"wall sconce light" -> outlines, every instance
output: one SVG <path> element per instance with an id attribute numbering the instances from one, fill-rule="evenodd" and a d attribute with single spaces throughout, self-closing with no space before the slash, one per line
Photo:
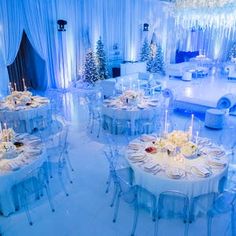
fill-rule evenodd
<path id="1" fill-rule="evenodd" d="M 58 31 L 66 31 L 65 26 L 67 23 L 67 21 L 61 19 L 57 21 L 58 27 Z"/>
<path id="2" fill-rule="evenodd" d="M 143 26 L 143 31 L 149 31 L 149 24 L 148 23 L 144 23 Z"/>

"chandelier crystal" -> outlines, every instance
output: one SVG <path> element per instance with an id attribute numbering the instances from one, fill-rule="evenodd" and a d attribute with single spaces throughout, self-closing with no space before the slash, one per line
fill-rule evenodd
<path id="1" fill-rule="evenodd" d="M 235 3 L 235 0 L 176 0 L 176 5 L 175 3 L 176 8 L 188 8 L 192 9 L 207 8 L 221 8 L 227 6 L 228 6 Z"/>
<path id="2" fill-rule="evenodd" d="M 221 28 L 236 29 L 236 0 L 175 0 L 175 4 L 173 4 L 173 16 L 175 19 L 175 24 L 184 28 L 190 29 L 191 28 L 197 28 L 206 29 L 210 27 L 213 28 Z"/>

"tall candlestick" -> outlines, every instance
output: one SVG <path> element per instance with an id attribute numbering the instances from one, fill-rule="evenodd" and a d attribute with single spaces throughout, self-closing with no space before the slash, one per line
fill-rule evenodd
<path id="1" fill-rule="evenodd" d="M 14 85 L 14 91 L 17 91 L 17 87 L 15 82 Z"/>
<path id="2" fill-rule="evenodd" d="M 198 144 L 198 139 L 199 133 L 200 132 L 196 131 L 196 139 L 195 140 L 197 146 Z"/>
<path id="3" fill-rule="evenodd" d="M 167 122 L 168 110 L 165 110 L 165 114 L 164 125 L 164 132 L 166 135 L 168 131 L 167 128 Z"/>
<path id="4" fill-rule="evenodd" d="M 10 95 L 11 93 L 11 87 L 9 83 L 8 88 Z"/>
<path id="5" fill-rule="evenodd" d="M 190 125 L 192 128 L 193 131 L 194 119 L 194 114 L 192 114 L 191 117 L 191 121 Z"/>
<path id="6" fill-rule="evenodd" d="M 26 79 L 22 78 L 23 86 L 25 92 L 27 89 L 25 82 L 25 80 Z"/>

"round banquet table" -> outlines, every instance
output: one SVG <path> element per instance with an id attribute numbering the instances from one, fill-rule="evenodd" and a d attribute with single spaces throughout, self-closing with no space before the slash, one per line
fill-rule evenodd
<path id="1" fill-rule="evenodd" d="M 16 141 L 21 141 L 24 145 L 16 149 L 17 153 L 16 157 L 9 159 L 4 159 L 1 152 L 0 163 L 0 211 L 2 215 L 7 216 L 15 211 L 15 206 L 14 197 L 12 189 L 14 185 L 19 183 L 25 178 L 26 178 L 29 173 L 36 170 L 44 164 L 47 158 L 46 153 L 41 144 L 41 142 L 38 137 L 26 134 L 22 134 L 17 137 Z"/>
<path id="2" fill-rule="evenodd" d="M 193 197 L 214 192 L 219 192 L 219 185 L 221 180 L 227 176 L 228 166 L 228 160 L 223 150 L 211 144 L 209 140 L 201 138 L 203 146 L 202 153 L 199 157 L 191 159 L 183 158 L 178 159 L 174 156 L 170 156 L 166 153 L 159 152 L 152 154 L 145 151 L 147 147 L 153 146 L 153 142 L 157 138 L 150 135 L 144 135 L 134 140 L 127 146 L 126 157 L 130 165 L 134 172 L 134 178 L 135 184 L 140 185 L 158 197 L 162 192 L 169 191 L 177 191 L 183 193 L 189 197 L 190 201 Z M 154 172 L 151 168 L 157 169 Z"/>
<path id="3" fill-rule="evenodd" d="M 103 118 L 103 127 L 108 127 L 108 130 L 113 133 L 114 129 L 116 130 L 115 123 L 117 120 L 120 121 L 129 121 L 130 125 L 131 135 L 135 134 L 136 128 L 136 122 L 140 120 L 150 121 L 152 120 L 159 114 L 160 110 L 160 102 L 155 98 L 150 97 L 146 96 L 140 104 L 135 104 L 131 105 L 121 103 L 118 98 L 114 99 L 106 99 L 102 105 L 101 112 L 101 114 Z"/>
<path id="4" fill-rule="evenodd" d="M 46 99 L 44 99 L 44 101 L 34 106 L 24 106 L 11 109 L 6 109 L 8 108 L 4 107 L 4 103 L 1 103 L 2 108 L 0 110 L 0 121 L 2 124 L 5 123 L 10 127 L 14 128 L 15 131 L 19 133 L 25 133 L 23 132 L 31 133 L 36 129 L 41 128 L 41 129 L 45 128 L 49 125 L 51 124 L 52 120 L 50 101 Z"/>

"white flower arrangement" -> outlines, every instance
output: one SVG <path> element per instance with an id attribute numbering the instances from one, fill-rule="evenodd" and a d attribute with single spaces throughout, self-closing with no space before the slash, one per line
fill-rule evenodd
<path id="1" fill-rule="evenodd" d="M 186 157 L 189 157 L 195 154 L 197 150 L 197 145 L 194 143 L 189 141 L 189 134 L 188 132 L 178 131 L 177 130 L 170 133 L 165 137 L 167 138 L 162 138 L 158 139 L 155 143 L 155 145 L 163 151 L 167 151 L 168 154 L 180 153 Z"/>
<path id="2" fill-rule="evenodd" d="M 196 154 L 197 148 L 197 147 L 194 143 L 190 142 L 186 143 L 181 147 L 181 152 L 184 156 L 188 157 L 192 156 L 195 152 Z"/>
<path id="3" fill-rule="evenodd" d="M 143 93 L 142 91 L 129 90 L 125 90 L 127 91 L 124 91 L 122 95 L 121 94 L 120 99 L 122 102 L 137 101 L 137 100 L 142 98 L 144 94 Z"/>
<path id="4" fill-rule="evenodd" d="M 0 148 L 1 152 L 12 152 L 16 150 L 16 146 L 11 142 L 1 142 L 0 144 Z"/>
<path id="5" fill-rule="evenodd" d="M 9 104 L 20 105 L 25 105 L 30 102 L 32 101 L 32 93 L 28 91 L 13 91 L 10 95 L 6 97 L 6 102 L 11 103 Z"/>
<path id="6" fill-rule="evenodd" d="M 3 129 L 1 133 L 1 138 L 2 142 L 10 142 L 14 140 L 15 138 L 15 133 L 13 129 L 9 128 L 7 129 Z"/>
<path id="7" fill-rule="evenodd" d="M 189 134 L 188 132 L 178 131 L 180 130 L 176 130 L 172 132 L 168 134 L 167 133 L 167 138 L 170 142 L 179 147 L 183 146 L 184 144 L 188 142 L 189 138 Z"/>

